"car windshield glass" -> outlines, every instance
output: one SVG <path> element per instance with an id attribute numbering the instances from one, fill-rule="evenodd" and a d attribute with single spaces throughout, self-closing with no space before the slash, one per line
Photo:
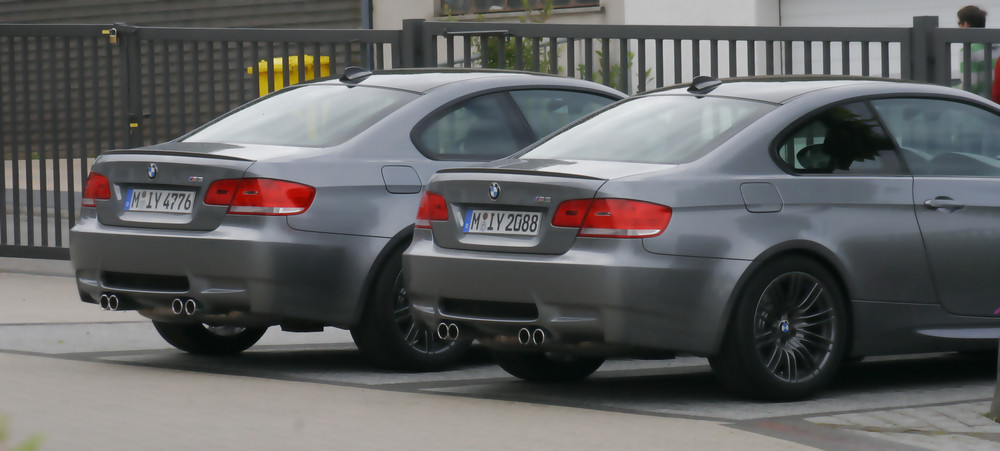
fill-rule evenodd
<path id="1" fill-rule="evenodd" d="M 311 85 L 282 91 L 230 114 L 185 138 L 183 142 L 201 142 L 314 147 L 334 146 L 342 143 L 366 129 L 418 95 L 413 93 L 388 89 L 357 86 L 351 87 L 340 85 Z"/>
<path id="2" fill-rule="evenodd" d="M 692 161 L 706 154 L 740 130 L 774 108 L 771 104 L 737 99 L 688 96 L 656 95 L 625 102 L 555 136 L 520 157 L 526 159 L 566 159 L 678 164 Z"/>

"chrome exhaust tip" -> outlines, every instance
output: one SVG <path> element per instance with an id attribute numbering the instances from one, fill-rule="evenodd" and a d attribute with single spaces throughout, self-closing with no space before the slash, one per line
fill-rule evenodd
<path id="1" fill-rule="evenodd" d="M 517 339 L 518 337 L 518 342 L 522 345 L 527 345 L 531 343 L 532 334 L 530 330 L 526 328 L 521 328 L 518 332 Z"/>
<path id="2" fill-rule="evenodd" d="M 101 309 L 106 311 L 109 310 L 109 296 L 106 294 L 102 294 L 99 299 L 99 305 Z"/>
<path id="3" fill-rule="evenodd" d="M 183 305 L 183 311 L 186 315 L 191 316 L 197 312 L 198 308 L 196 301 L 192 299 L 187 299 Z"/>
<path id="4" fill-rule="evenodd" d="M 439 339 L 444 340 L 449 339 L 449 327 L 445 322 L 440 322 L 436 330 L 436 334 Z"/>
<path id="5" fill-rule="evenodd" d="M 541 345 L 544 343 L 546 336 L 544 330 L 540 329 L 535 329 L 532 333 L 531 338 L 532 344 L 536 345 Z"/>
<path id="6" fill-rule="evenodd" d="M 171 310 L 173 314 L 178 315 L 184 313 L 184 301 L 176 297 L 171 303 Z"/>
<path id="7" fill-rule="evenodd" d="M 444 340 L 457 340 L 460 334 L 460 330 L 457 324 L 453 323 L 448 323 L 442 322 L 438 324 L 436 330 L 436 334 L 439 339 Z"/>
<path id="8" fill-rule="evenodd" d="M 117 311 L 120 305 L 119 298 L 115 295 L 109 295 L 107 302 L 107 310 L 112 311 Z"/>

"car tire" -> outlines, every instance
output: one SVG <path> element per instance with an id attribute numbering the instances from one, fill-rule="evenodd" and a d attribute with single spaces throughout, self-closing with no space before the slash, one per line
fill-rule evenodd
<path id="1" fill-rule="evenodd" d="M 830 381 L 844 359 L 847 342 L 847 319 L 844 296 L 832 275 L 825 267 L 812 259 L 796 256 L 774 261 L 762 267 L 751 276 L 740 295 L 719 353 L 709 358 L 713 371 L 722 383 L 739 395 L 770 401 L 799 400 L 813 395 Z"/>
<path id="2" fill-rule="evenodd" d="M 505 371 L 514 376 L 528 381 L 539 382 L 569 382 L 581 380 L 587 377 L 597 370 L 604 362 L 603 358 L 577 356 L 565 354 L 549 353 L 534 353 L 510 351 L 493 351 L 494 359 Z"/>
<path id="3" fill-rule="evenodd" d="M 361 319 L 358 325 L 350 330 L 355 343 L 365 358 L 375 365 L 393 370 L 410 371 L 438 371 L 452 366 L 464 355 L 471 345 L 471 340 L 443 340 L 438 338 L 434 331 L 415 322 L 403 283 L 402 262 L 402 250 L 398 250 L 388 259 L 381 269 L 374 287 L 365 304 Z"/>
<path id="4" fill-rule="evenodd" d="M 170 344 L 179 349 L 194 354 L 219 355 L 240 353 L 254 345 L 266 331 L 267 327 L 212 326 L 200 323 L 177 323 L 153 321 L 153 325 L 162 338 Z"/>

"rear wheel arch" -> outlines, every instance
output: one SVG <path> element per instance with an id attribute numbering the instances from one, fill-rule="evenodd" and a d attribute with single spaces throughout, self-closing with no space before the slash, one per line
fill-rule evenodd
<path id="1" fill-rule="evenodd" d="M 398 252 L 404 251 L 409 245 L 412 240 L 413 234 L 413 225 L 411 224 L 395 234 L 381 250 L 374 260 L 368 272 L 362 285 L 357 304 L 358 307 L 355 312 L 351 324 L 356 325 L 360 322 L 360 318 L 363 313 L 366 301 L 374 290 L 381 274 L 388 260 Z"/>
<path id="2" fill-rule="evenodd" d="M 717 354 L 725 340 L 725 335 L 729 329 L 734 317 L 736 304 L 747 288 L 747 284 L 764 268 L 773 262 L 792 257 L 801 257 L 809 259 L 821 265 L 833 278 L 844 298 L 844 308 L 847 319 L 846 325 L 847 331 L 846 338 L 847 355 L 852 355 L 853 343 L 853 312 L 851 304 L 851 291 L 844 276 L 846 270 L 833 252 L 826 247 L 813 242 L 801 241 L 795 241 L 776 246 L 760 254 L 740 277 L 726 304 L 724 318 L 726 327 L 721 327 L 712 351 Z"/>

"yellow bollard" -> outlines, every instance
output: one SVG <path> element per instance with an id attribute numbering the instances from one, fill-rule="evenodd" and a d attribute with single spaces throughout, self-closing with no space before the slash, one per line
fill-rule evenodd
<path id="1" fill-rule="evenodd" d="M 259 95 L 262 96 L 269 93 L 269 81 L 273 75 L 273 80 L 274 90 L 276 91 L 284 87 L 284 62 L 288 61 L 289 78 L 289 85 L 293 85 L 299 83 L 299 59 L 298 55 L 293 55 L 285 58 L 280 57 L 274 58 L 272 62 L 273 74 L 268 68 L 268 64 L 267 60 L 262 60 L 257 63 L 257 70 L 259 81 Z M 304 55 L 304 80 L 301 81 L 306 81 L 314 79 L 314 57 L 310 55 Z M 329 65 L 331 59 L 327 56 L 320 56 L 320 76 L 325 77 L 330 75 Z M 254 74 L 254 69 L 252 66 L 246 68 L 248 74 Z"/>

